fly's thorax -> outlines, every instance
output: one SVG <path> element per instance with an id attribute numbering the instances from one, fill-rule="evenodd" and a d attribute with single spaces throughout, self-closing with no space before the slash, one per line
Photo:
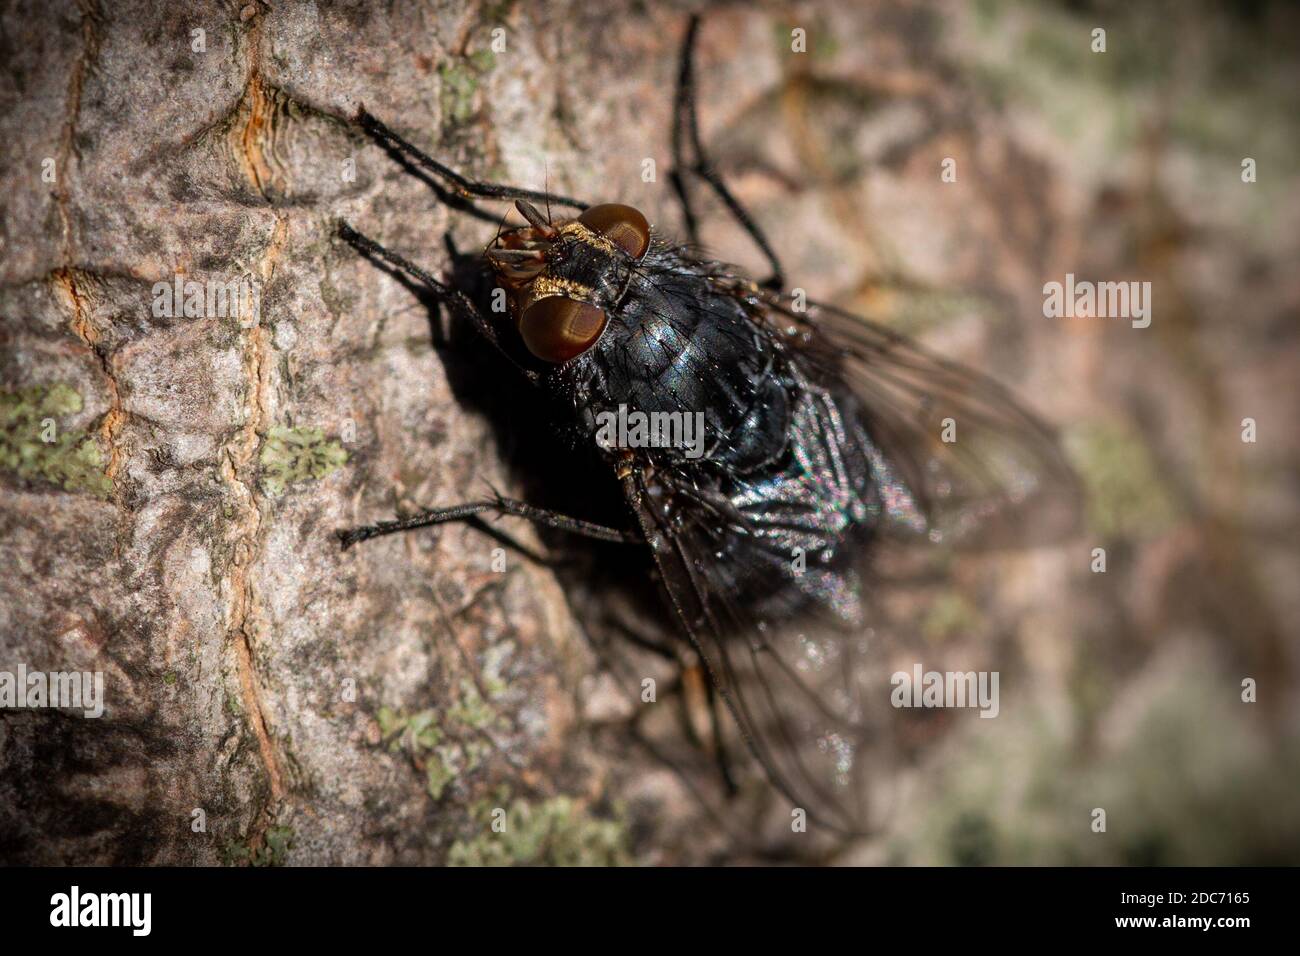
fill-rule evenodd
<path id="1" fill-rule="evenodd" d="M 617 434 L 635 445 L 639 438 L 632 425 L 644 423 L 651 434 L 666 429 L 693 441 L 684 457 L 706 457 L 744 470 L 773 459 L 785 448 L 791 394 L 780 353 L 767 335 L 750 320 L 741 301 L 715 291 L 704 276 L 687 272 L 661 273 L 632 282 L 609 329 L 583 362 L 591 371 L 584 391 L 587 404 L 596 411 L 596 422 L 628 424 L 628 429 Z"/>

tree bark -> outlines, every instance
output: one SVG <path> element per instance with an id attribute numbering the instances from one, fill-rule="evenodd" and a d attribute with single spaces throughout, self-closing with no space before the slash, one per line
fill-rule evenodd
<path id="1" fill-rule="evenodd" d="M 0 367 L 3 371 L 0 670 L 102 673 L 106 712 L 8 708 L 0 713 L 0 861 L 35 863 L 403 863 L 696 861 L 730 853 L 730 837 L 703 817 L 676 776 L 632 748 L 622 724 L 639 692 L 603 677 L 554 571 L 461 524 L 341 551 L 333 530 L 499 490 L 519 496 L 528 476 L 509 465 L 495 374 L 433 345 L 426 303 L 333 237 L 340 218 L 439 274 L 449 229 L 461 249 L 483 248 L 496 226 L 448 209 L 349 123 L 360 105 L 466 175 L 640 207 L 669 232 L 679 231 L 668 182 L 671 97 L 684 14 L 657 4 L 308 3 L 95 2 L 7 3 L 0 17 Z M 1107 706 L 1161 648 L 1198 634 L 1238 666 L 1214 672 L 1233 691 L 1241 673 L 1286 676 L 1287 649 L 1271 607 L 1289 606 L 1263 562 L 1295 568 L 1286 540 L 1244 532 L 1236 420 L 1294 390 L 1294 347 L 1271 344 L 1295 291 L 1294 280 L 1208 289 L 1201 274 L 1291 276 L 1296 231 L 1278 211 L 1263 230 L 1238 230 L 1237 209 L 1277 210 L 1294 191 L 1282 176 L 1243 188 L 1221 158 L 1256 146 L 1178 141 L 1179 130 L 1099 146 L 1105 116 L 1128 117 L 1125 89 L 1074 100 L 1102 59 L 1068 75 L 1025 55 L 1005 63 L 979 19 L 942 4 L 824 4 L 798 10 L 727 8 L 709 13 L 701 38 L 701 122 L 725 172 L 784 253 L 791 284 L 940 340 L 940 348 L 1017 386 L 1047 418 L 1085 427 L 1080 469 L 1096 478 L 1091 532 L 1128 570 L 1093 576 L 1067 551 L 1039 578 L 1017 565 L 926 617 L 933 642 L 994 633 L 1052 708 L 1076 715 L 1086 753 Z M 949 861 L 948 835 L 975 832 L 981 861 L 1061 862 L 1152 845 L 1141 830 L 1101 846 L 1067 814 L 1040 829 L 1061 841 L 996 844 L 998 806 L 1021 820 L 1015 800 L 960 803 L 979 766 L 900 811 L 917 815 L 897 846 L 867 845 L 865 860 Z M 1147 338 L 1098 319 L 1069 326 L 1042 319 L 1042 283 L 1074 270 L 1126 278 L 1134 267 L 1156 277 L 1165 310 Z M 1145 179 L 1168 148 L 1219 191 L 1238 190 L 1218 205 Z M 1244 318 L 1229 358 L 1204 356 L 1197 326 L 1225 298 Z M 762 261 L 721 213 L 706 220 L 710 250 L 762 273 Z M 1161 100 L 1162 110 L 1215 93 L 1192 57 Z M 1297 140 L 1290 101 L 1259 97 L 1260 121 L 1289 150 Z M 1036 24 L 1085 57 L 1089 23 L 1065 13 Z M 933 745 L 928 730 L 877 778 L 904 781 Z M 1270 494 L 1259 527 L 1294 528 L 1294 495 Z M 209 283 L 257 290 L 233 311 L 205 298 Z M 1216 14 L 1206 33 L 1253 52 L 1256 40 Z M 1196 825 L 1151 830 L 1188 835 L 1183 863 L 1220 859 L 1196 849 Z M 1215 437 L 1187 456 L 1166 423 Z M 1281 473 L 1288 447 L 1264 442 L 1253 453 Z M 485 839 L 498 807 L 519 839 Z M 1182 37 L 1204 27 L 1181 7 L 1168 20 Z M 1081 101 L 1087 135 L 1070 136 L 1080 117 L 1043 114 Z M 1166 33 L 1141 12 L 1129 37 Z M 509 533 L 539 549 L 531 528 L 510 522 Z M 994 104 L 1047 89 L 1030 107 Z M 1203 604 L 1189 616 L 1180 595 L 1194 590 Z M 1268 819 L 1272 797 L 1239 818 Z M 1295 433 L 1279 410 L 1271 435 Z"/>
<path id="2" fill-rule="evenodd" d="M 482 417 L 460 411 L 430 340 L 428 313 L 418 300 L 332 237 L 341 216 L 437 270 L 448 211 L 347 123 L 362 102 L 448 162 L 468 170 L 545 178 L 540 157 L 564 136 L 560 54 L 542 17 L 457 4 L 331 5 L 250 3 L 25 5 L 7 10 L 6 199 L 3 311 L 10 463 L 5 501 L 4 656 L 35 671 L 103 671 L 107 709 L 100 720 L 47 709 L 5 713 L 0 795 L 0 858 L 37 863 L 437 862 L 482 829 L 469 810 L 499 782 L 554 777 L 568 760 L 576 683 L 590 664 L 552 575 L 511 555 L 506 575 L 492 569 L 494 541 L 463 527 L 341 552 L 334 529 L 391 517 L 395 509 L 477 497 L 488 480 L 510 489 Z M 179 301 L 158 306 L 156 284 L 175 285 L 246 280 L 260 295 L 237 314 L 188 314 Z M 545 802 L 516 807 L 585 834 L 586 809 Z M 588 165 L 563 185 L 591 187 L 602 171 Z M 507 48 L 491 53 L 492 30 L 500 28 Z M 40 440 L 46 420 L 55 420 L 56 442 Z"/>

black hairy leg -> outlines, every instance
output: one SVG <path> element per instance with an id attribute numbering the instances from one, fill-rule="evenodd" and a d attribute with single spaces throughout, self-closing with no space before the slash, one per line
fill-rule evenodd
<path id="1" fill-rule="evenodd" d="M 404 519 L 396 519 L 336 532 L 345 549 L 358 542 L 389 534 L 417 529 L 450 522 L 467 520 L 485 512 L 522 517 L 537 524 L 596 539 L 618 543 L 635 543 L 642 540 L 636 533 L 605 526 L 544 509 L 514 499 L 496 498 L 428 510 Z"/>
<path id="2" fill-rule="evenodd" d="M 768 290 L 781 291 L 785 285 L 784 270 L 777 255 L 763 232 L 749 213 L 730 191 L 703 146 L 698 127 L 694 58 L 700 18 L 695 14 L 690 17 L 683 43 L 673 111 L 672 148 L 674 166 L 670 173 L 670 181 L 682 207 L 688 240 L 694 245 L 698 242 L 696 217 L 684 176 L 688 172 L 697 175 L 711 187 L 768 261 L 772 273 L 760 285 Z"/>

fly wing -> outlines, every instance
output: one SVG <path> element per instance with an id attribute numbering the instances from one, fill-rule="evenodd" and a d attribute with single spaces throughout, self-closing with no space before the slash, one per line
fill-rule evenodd
<path id="1" fill-rule="evenodd" d="M 975 370 L 940 357 L 902 335 L 859 316 L 822 303 L 809 302 L 805 311 L 796 310 L 788 296 L 761 299 L 755 316 L 802 354 L 811 369 L 829 379 L 842 382 L 860 402 L 864 423 L 884 462 L 886 479 L 895 481 L 916 505 L 928 540 L 970 550 L 1060 540 L 1078 528 L 1081 496 L 1077 480 L 1052 429 L 1023 407 L 1005 387 Z M 915 521 L 902 521 L 885 531 L 916 531 Z"/>
<path id="2" fill-rule="evenodd" d="M 852 687 L 860 676 L 849 655 L 833 651 L 842 670 L 844 693 L 827 694 L 827 681 L 809 681 L 799 646 L 810 639 L 791 630 L 789 621 L 765 620 L 752 603 L 741 604 L 717 556 L 735 530 L 720 529 L 693 509 L 678 509 L 686 492 L 660 480 L 646 481 L 636 475 L 625 478 L 625 493 L 653 553 L 667 594 L 746 745 L 777 790 L 813 820 L 845 834 L 866 832 L 866 812 L 860 789 L 852 784 L 853 757 L 866 725 Z M 836 684 L 842 683 L 829 673 L 818 675 Z"/>
<path id="3" fill-rule="evenodd" d="M 754 596 L 792 591 L 789 552 L 771 529 L 804 521 L 799 502 L 766 501 L 756 492 L 748 507 L 730 508 L 725 500 L 712 507 L 699 488 L 667 472 L 645 480 L 636 475 L 625 480 L 625 491 L 652 549 L 668 594 L 748 746 L 778 791 L 813 819 L 843 833 L 863 833 L 870 827 L 867 770 L 875 758 L 898 760 L 921 735 L 932 739 L 936 725 L 892 708 L 890 668 L 900 660 L 918 659 L 916 610 L 932 600 L 936 585 L 925 572 L 920 585 L 907 580 L 906 568 L 950 551 L 1057 538 L 1074 527 L 1078 511 L 1077 483 L 1051 431 L 987 376 L 941 358 L 883 327 L 820 303 L 801 313 L 786 299 L 754 299 L 754 320 L 789 347 L 819 387 L 857 403 L 879 507 L 878 535 L 870 558 L 858 554 L 855 566 L 805 571 L 825 576 L 801 590 L 818 600 L 789 608 Z M 844 436 L 820 435 L 831 458 L 842 457 Z M 878 570 L 883 564 L 905 573 L 885 586 Z M 860 599 L 857 617 L 843 611 L 845 591 Z M 749 579 L 748 593 L 735 585 L 742 576 Z"/>

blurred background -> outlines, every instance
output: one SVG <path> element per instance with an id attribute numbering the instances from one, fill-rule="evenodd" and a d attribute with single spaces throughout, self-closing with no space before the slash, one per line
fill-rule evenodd
<path id="1" fill-rule="evenodd" d="M 1300 552 L 1297 543 L 1300 259 L 1300 17 L 1290 4 L 1204 2 L 652 4 L 542 3 L 260 4 L 4 5 L 0 169 L 18 187 L 0 201 L 0 361 L 5 391 L 0 664 L 106 670 L 110 709 L 102 721 L 72 721 L 33 711 L 0 716 L 0 860 L 53 863 L 528 863 L 1227 864 L 1300 862 Z M 462 172 L 644 209 L 660 229 L 681 229 L 668 187 L 670 98 L 687 11 L 704 10 L 698 64 L 700 125 L 720 169 L 782 253 L 793 286 L 898 328 L 1004 382 L 1060 432 L 1086 491 L 1085 529 L 1073 540 L 958 562 L 916 612 L 913 652 L 881 667 L 986 668 L 1001 672 L 1000 716 L 906 714 L 864 770 L 878 811 L 864 840 L 793 841 L 782 820 L 726 804 L 709 761 L 659 758 L 686 749 L 675 719 L 636 720 L 639 688 L 601 665 L 608 642 L 569 575 L 510 552 L 504 574 L 482 529 L 455 527 L 338 554 L 330 530 L 477 495 L 486 481 L 512 495 L 535 484 L 526 438 L 509 437 L 521 407 L 488 366 L 431 343 L 429 305 L 330 238 L 339 215 L 433 270 L 445 270 L 444 232 L 463 250 L 483 246 L 496 226 L 450 211 L 346 123 L 359 103 Z M 261 323 L 149 316 L 153 282 L 249 274 L 263 281 Z M 1151 282 L 1152 324 L 1098 317 L 1044 318 L 1044 283 L 1077 280 Z M 706 202 L 702 238 L 714 255 L 762 272 L 762 262 L 731 220 Z M 47 413 L 75 432 L 71 456 L 43 459 L 30 433 Z M 486 828 L 492 807 L 509 810 L 509 839 Z M 546 551 L 531 529 L 501 522 L 514 538 Z M 175 824 L 205 807 L 206 832 Z"/>
<path id="2" fill-rule="evenodd" d="M 702 116 L 720 163 L 775 238 L 796 285 L 903 330 L 1014 385 L 1027 404 L 1058 426 L 1086 490 L 1086 528 L 1077 541 L 957 568 L 952 586 L 921 614 L 923 661 L 967 660 L 971 643 L 1002 676 L 1003 709 L 997 720 L 962 720 L 904 758 L 870 770 L 888 810 L 880 834 L 839 858 L 861 862 L 991 864 L 1122 864 L 1294 863 L 1300 856 L 1297 666 L 1297 392 L 1299 283 L 1292 268 L 1300 236 L 1294 96 L 1299 64 L 1296 11 L 1269 4 L 978 3 L 880 5 L 856 11 L 810 5 L 759 15 L 722 12 L 705 25 Z M 1076 279 L 1150 282 L 1154 320 L 1145 330 L 1119 318 L 1043 318 L 1043 283 Z M 807 29 L 809 56 L 786 56 L 792 28 Z M 719 229 L 710 242 L 727 250 L 747 248 L 735 229 Z M 1092 548 L 1106 549 L 1106 573 L 1090 571 Z M 1107 812 L 1105 835 L 1087 826 L 1096 807 Z M 956 183 L 939 182 L 944 160 L 955 159 Z M 1247 677 L 1259 687 L 1255 704 L 1241 700 Z M 1258 425 L 1257 441 L 1242 441 L 1247 417 Z M 1244 160 L 1266 174 L 1243 182 Z M 1106 52 L 1093 52 L 1099 27 Z"/>

